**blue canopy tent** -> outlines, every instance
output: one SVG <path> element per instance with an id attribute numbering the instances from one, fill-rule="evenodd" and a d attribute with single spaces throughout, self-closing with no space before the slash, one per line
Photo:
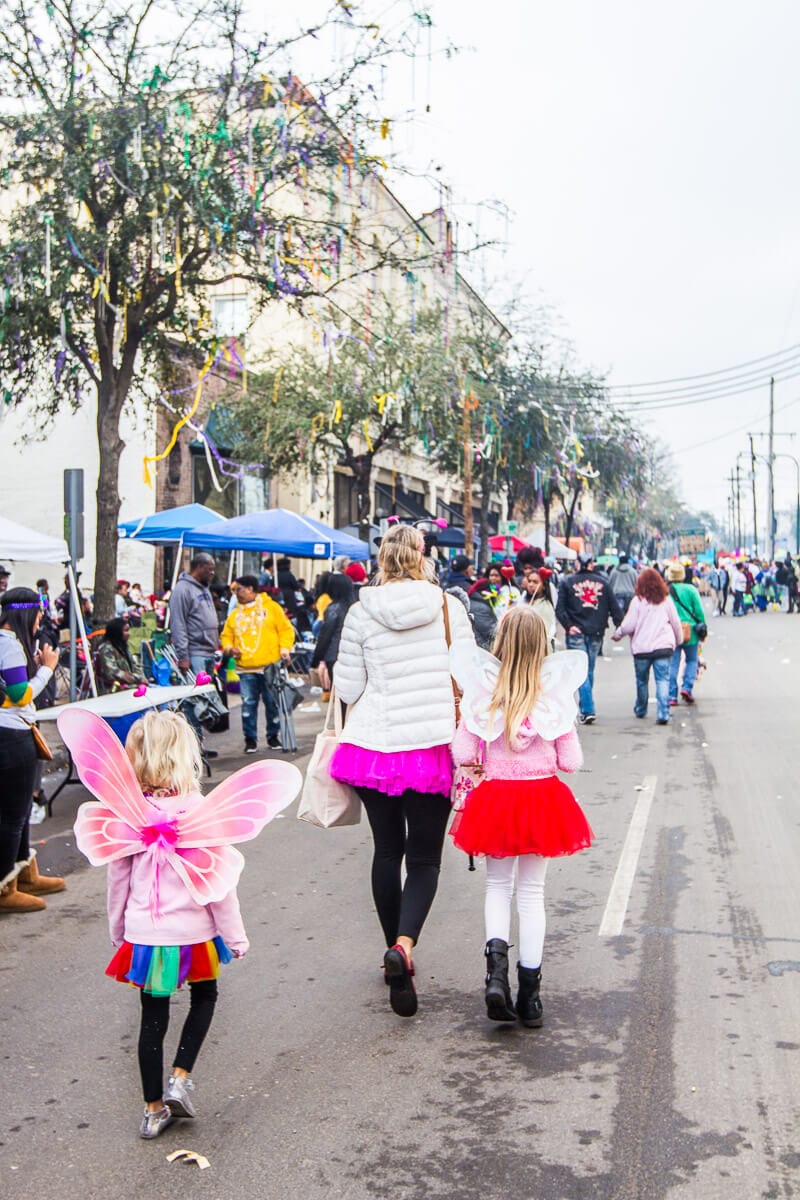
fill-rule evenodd
<path id="1" fill-rule="evenodd" d="M 118 534 L 120 538 L 132 538 L 154 545 L 171 545 L 185 540 L 185 533 L 200 526 L 207 526 L 213 522 L 219 522 L 224 519 L 208 507 L 198 503 L 194 503 L 154 513 L 145 518 L 123 522 L 118 525 Z"/>
<path id="2" fill-rule="evenodd" d="M 184 544 L 209 550 L 220 549 L 243 550 L 285 555 L 298 558 L 329 559 L 339 555 L 346 555 L 354 560 L 367 559 L 370 555 L 369 545 L 361 540 L 340 532 L 322 522 L 279 508 L 245 515 L 193 529 L 184 536 Z"/>

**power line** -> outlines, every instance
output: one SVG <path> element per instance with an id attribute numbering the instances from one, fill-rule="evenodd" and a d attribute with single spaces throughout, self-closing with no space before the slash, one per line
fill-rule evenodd
<path id="1" fill-rule="evenodd" d="M 800 348 L 800 343 L 779 351 L 729 367 L 687 376 L 668 379 L 649 381 L 625 385 L 609 385 L 609 390 L 623 390 L 634 391 L 646 388 L 655 388 L 661 390 L 673 384 L 685 383 L 733 373 L 738 373 L 748 368 L 776 360 L 787 355 L 796 353 Z M 769 375 L 769 368 L 764 366 L 763 370 Z"/>
<path id="2" fill-rule="evenodd" d="M 674 453 L 680 454 L 689 452 L 717 442 L 745 430 L 762 419 L 763 414 L 759 413 L 746 422 L 725 432 L 691 445 L 677 448 Z M 775 409 L 776 414 L 784 411 L 800 403 L 800 396 L 793 400 Z"/>

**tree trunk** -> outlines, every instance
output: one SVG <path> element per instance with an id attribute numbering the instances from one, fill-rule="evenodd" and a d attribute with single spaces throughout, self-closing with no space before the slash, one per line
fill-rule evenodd
<path id="1" fill-rule="evenodd" d="M 114 616 L 114 601 L 117 575 L 118 523 L 120 506 L 119 485 L 119 467 L 124 444 L 120 436 L 120 418 L 125 396 L 120 397 L 121 388 L 102 381 L 98 387 L 97 429 L 99 457 L 98 479 L 96 492 L 97 512 L 97 525 L 95 546 L 94 623 L 102 623 Z"/>
<path id="2" fill-rule="evenodd" d="M 574 515 L 578 500 L 583 490 L 582 482 L 573 489 L 573 493 L 568 513 L 567 514 L 564 541 L 567 546 L 572 532 L 574 521 Z"/>
<path id="3" fill-rule="evenodd" d="M 544 525 L 544 552 L 546 558 L 549 554 L 549 533 L 551 498 L 549 483 L 543 488 L 542 497 Z"/>
<path id="4" fill-rule="evenodd" d="M 371 509 L 371 481 L 373 458 L 371 452 L 353 458 L 349 464 L 353 473 L 356 491 L 358 534 L 359 538 L 368 543 L 370 539 Z"/>
<path id="5" fill-rule="evenodd" d="M 480 482 L 481 489 L 479 523 L 480 553 L 480 567 L 485 568 L 489 558 L 489 532 L 488 519 L 492 477 L 491 464 L 488 459 L 483 458 L 481 463 Z"/>
<path id="6" fill-rule="evenodd" d="M 463 479 L 463 501 L 465 554 L 472 557 L 474 553 L 473 504 L 473 491 L 472 487 L 473 477 L 473 456 L 471 414 L 465 398 L 464 404 L 462 434 L 463 464 L 464 468 Z"/>

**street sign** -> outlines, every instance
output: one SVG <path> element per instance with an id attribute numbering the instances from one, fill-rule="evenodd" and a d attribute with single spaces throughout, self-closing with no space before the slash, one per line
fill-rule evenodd
<path id="1" fill-rule="evenodd" d="M 518 532 L 518 527 L 519 523 L 516 521 L 501 521 L 499 523 L 499 534 L 502 536 L 515 536 Z"/>

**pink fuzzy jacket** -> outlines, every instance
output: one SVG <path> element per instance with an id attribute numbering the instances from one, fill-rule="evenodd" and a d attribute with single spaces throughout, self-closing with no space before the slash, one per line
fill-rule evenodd
<path id="1" fill-rule="evenodd" d="M 508 746 L 504 733 L 486 746 L 484 760 L 487 778 L 517 780 L 551 777 L 559 770 L 566 773 L 573 773 L 582 766 L 583 757 L 577 733 L 574 729 L 553 741 L 547 741 L 534 732 L 528 722 L 524 722 L 521 732 L 524 744 L 521 750 L 515 751 Z M 452 744 L 453 759 L 457 765 L 476 763 L 482 740 L 467 730 L 461 721 Z"/>
<path id="2" fill-rule="evenodd" d="M 672 600 L 668 597 L 660 604 L 652 604 L 635 595 L 623 621 L 611 637 L 616 641 L 627 635 L 631 636 L 631 650 L 633 655 L 648 654 L 658 650 L 673 650 L 684 641 L 680 621 Z"/>
<path id="3" fill-rule="evenodd" d="M 243 956 L 249 947 L 240 912 L 237 893 L 235 887 L 220 901 L 202 905 L 193 900 L 185 885 L 171 865 L 167 862 L 161 866 L 159 876 L 159 917 L 152 916 L 149 891 L 152 874 L 146 867 L 143 853 L 114 860 L 108 865 L 107 898 L 110 936 L 113 946 L 119 946 L 124 939 L 133 944 L 170 946 L 198 944 L 220 935 L 231 951 Z"/>

